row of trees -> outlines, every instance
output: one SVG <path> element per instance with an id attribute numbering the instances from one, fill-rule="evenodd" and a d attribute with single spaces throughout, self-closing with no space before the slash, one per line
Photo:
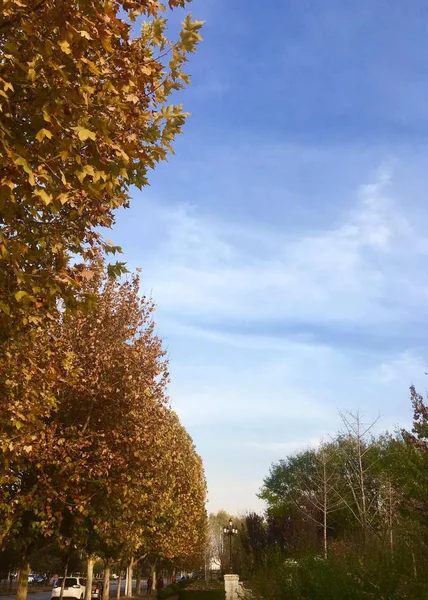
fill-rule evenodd
<path id="1" fill-rule="evenodd" d="M 425 599 L 428 592 L 425 569 L 428 552 L 428 404 L 413 386 L 410 390 L 414 414 L 412 432 L 401 430 L 393 434 L 374 435 L 374 423 L 364 425 L 359 414 L 342 413 L 343 429 L 329 441 L 290 456 L 273 464 L 259 494 L 268 503 L 265 515 L 252 514 L 232 518 L 240 534 L 233 539 L 232 565 L 243 578 L 252 578 L 253 589 L 265 598 L 295 600 L 319 600 L 339 598 L 358 599 Z M 223 572 L 228 569 L 228 547 L 221 528 L 227 523 L 229 515 L 222 511 L 210 517 L 210 552 Z"/>
<path id="2" fill-rule="evenodd" d="M 28 335 L 21 345 L 22 354 L 18 362 L 16 353 L 5 352 L 3 379 L 15 401 L 3 406 L 4 422 L 16 421 L 17 434 L 2 447 L 0 479 L 0 509 L 3 541 L 12 540 L 21 553 L 19 598 L 24 596 L 31 555 L 41 545 L 56 539 L 70 555 L 77 548 L 84 551 L 88 559 L 88 587 L 89 591 L 93 564 L 97 556 L 106 560 L 106 578 L 108 582 L 110 564 L 117 560 L 127 561 L 130 581 L 135 562 L 148 557 L 154 566 L 157 560 L 193 561 L 203 550 L 205 526 L 205 485 L 202 464 L 187 433 L 168 404 L 166 390 L 168 380 L 167 363 L 160 339 L 155 335 L 151 301 L 140 297 L 138 275 L 120 283 L 100 274 L 85 285 L 82 294 L 89 293 L 96 298 L 95 305 L 86 313 L 69 314 L 59 311 L 49 325 Z M 25 378 L 52 371 L 56 375 L 48 390 L 55 402 L 35 418 L 25 410 L 31 411 L 31 395 L 26 408 L 22 408 Z M 32 371 L 28 362 L 27 348 L 30 355 L 37 354 L 39 362 Z"/>
<path id="3" fill-rule="evenodd" d="M 425 567 L 428 554 L 428 507 L 427 503 L 428 433 L 428 408 L 422 396 L 411 386 L 414 421 L 412 433 L 404 430 L 391 434 L 373 435 L 374 423 L 364 425 L 359 414 L 342 413 L 343 430 L 329 441 L 286 458 L 273 465 L 259 495 L 268 504 L 265 516 L 251 514 L 246 516 L 241 535 L 244 563 L 247 573 L 253 576 L 254 589 L 261 589 L 264 597 L 309 598 L 313 600 L 338 597 L 355 598 L 425 598 L 428 588 L 425 579 Z"/>
<path id="4" fill-rule="evenodd" d="M 155 0 L 39 0 L 0 0 L 0 539 L 0 548 L 13 547 L 20 557 L 19 599 L 25 598 L 30 557 L 45 544 L 59 544 L 67 572 L 77 549 L 87 557 L 89 598 L 94 557 L 104 558 L 106 578 L 113 560 L 128 563 L 128 594 L 134 566 L 145 555 L 154 567 L 157 560 L 190 561 L 201 552 L 205 530 L 205 485 L 202 467 L 191 440 L 166 400 L 167 362 L 152 321 L 153 303 L 139 296 L 138 275 L 117 283 L 111 278 L 125 273 L 125 263 L 105 264 L 105 255 L 121 250 L 101 235 L 100 228 L 113 225 L 115 209 L 129 206 L 131 186 L 146 186 L 149 171 L 171 151 L 174 137 L 181 132 L 186 116 L 181 105 L 171 104 L 170 96 L 190 82 L 182 67 L 199 42 L 201 24 L 187 15 L 175 41 L 166 37 L 168 9 L 185 8 L 187 0 L 169 0 L 167 8 Z"/>
<path id="5" fill-rule="evenodd" d="M 294 525 L 298 531 L 298 540 L 293 540 L 292 531 L 287 540 L 288 545 L 312 544 L 316 547 L 321 537 L 323 558 L 327 559 L 330 547 L 345 539 L 352 540 L 363 547 L 376 541 L 388 547 L 392 556 L 397 545 L 406 545 L 414 551 L 418 538 L 424 544 L 423 536 L 412 536 L 420 516 L 421 502 L 424 495 L 425 466 L 426 452 L 425 443 L 415 422 L 414 433 L 410 434 L 404 431 L 394 436 L 387 434 L 376 436 L 371 434 L 374 424 L 364 427 L 359 415 L 342 414 L 344 430 L 329 442 L 323 443 L 316 449 L 309 449 L 273 465 L 269 475 L 265 480 L 260 496 L 268 502 L 268 514 L 287 519 L 292 529 Z M 416 420 L 425 409 L 421 398 L 412 387 L 412 395 Z"/>

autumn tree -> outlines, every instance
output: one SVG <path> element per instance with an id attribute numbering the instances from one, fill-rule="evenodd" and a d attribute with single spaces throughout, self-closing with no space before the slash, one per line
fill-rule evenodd
<path id="1" fill-rule="evenodd" d="M 169 103 L 169 95 L 190 82 L 182 67 L 199 40 L 200 24 L 187 16 L 176 41 L 166 39 L 167 9 L 153 0 L 66 2 L 22 0 L 0 0 L 0 418 L 0 472 L 2 527 L 0 537 L 7 535 L 20 539 L 28 552 L 43 531 L 51 531 L 59 509 L 50 507 L 55 498 L 64 508 L 66 499 L 50 492 L 40 493 L 42 482 L 52 490 L 52 473 L 44 474 L 45 464 L 33 458 L 45 456 L 51 466 L 58 460 L 65 478 L 72 466 L 63 462 L 67 456 L 73 463 L 91 444 L 81 422 L 67 431 L 75 433 L 74 446 L 54 441 L 70 439 L 60 435 L 58 416 L 66 403 L 56 395 L 64 382 L 69 389 L 81 366 L 74 363 L 73 351 L 65 346 L 56 326 L 63 320 L 62 307 L 89 306 L 95 295 L 85 282 L 103 268 L 102 252 L 115 252 L 119 249 L 101 237 L 98 228 L 112 226 L 115 208 L 128 206 L 130 185 L 145 186 L 149 170 L 170 153 L 175 135 L 180 134 L 186 116 L 181 106 Z M 186 0 L 170 0 L 168 8 L 185 7 Z M 137 17 L 141 26 L 140 35 L 131 36 Z M 109 267 L 110 273 L 122 273 L 124 264 Z M 16 518 L 25 512 L 27 519 Z"/>
<path id="2" fill-rule="evenodd" d="M 137 556 L 148 559 L 153 571 L 159 563 L 167 561 L 182 566 L 197 563 L 201 564 L 206 536 L 206 514 L 205 510 L 206 488 L 202 462 L 195 450 L 192 440 L 181 424 L 176 414 L 166 406 L 161 411 L 161 418 L 155 429 L 156 436 L 153 446 L 156 450 L 155 459 L 156 471 L 152 469 L 153 477 L 150 488 L 150 494 L 140 487 L 141 482 L 136 479 L 134 491 L 140 494 L 140 514 L 142 518 L 135 526 L 138 530 L 138 542 L 135 547 Z M 130 572 L 134 566 L 131 561 Z"/>
<path id="3" fill-rule="evenodd" d="M 85 476 L 89 464 L 82 464 L 80 499 L 86 499 L 80 515 L 74 511 L 74 524 L 80 527 L 74 533 L 88 557 L 87 579 L 90 583 L 95 556 L 103 555 L 108 559 L 119 553 L 124 560 L 128 560 L 141 535 L 140 520 L 148 517 L 143 500 L 149 499 L 150 513 L 156 512 L 157 494 L 149 493 L 157 474 L 158 453 L 168 451 L 164 445 L 159 451 L 159 430 L 167 400 L 165 387 L 168 379 L 167 367 L 160 339 L 154 333 L 154 324 L 151 317 L 153 309 L 152 302 L 140 297 L 138 276 L 120 284 L 107 280 L 103 285 L 96 305 L 89 314 L 68 317 L 61 328 L 65 345 L 70 347 L 79 364 L 81 376 L 68 391 L 62 386 L 57 395 L 65 399 L 61 416 L 65 423 L 79 423 L 82 437 L 90 442 L 90 452 L 84 452 L 97 475 Z M 82 406 L 81 398 L 87 399 Z"/>
<path id="4" fill-rule="evenodd" d="M 410 395 L 413 411 L 413 424 L 412 431 L 407 433 L 406 429 L 402 431 L 404 437 L 409 444 L 423 451 L 428 453 L 428 409 L 426 401 L 422 395 L 417 391 L 414 385 L 410 385 Z"/>
<path id="5" fill-rule="evenodd" d="M 64 373 L 52 384 L 57 410 L 44 414 L 42 427 L 36 420 L 31 440 L 27 434 L 17 437 L 3 450 L 0 493 L 0 506 L 3 511 L 4 533 L 16 540 L 22 549 L 23 571 L 28 568 L 29 556 L 38 540 L 54 533 L 60 536 L 64 544 L 88 546 L 88 554 L 92 555 L 91 543 L 100 535 L 95 514 L 105 522 L 116 514 L 111 506 L 112 498 L 119 498 L 121 515 L 131 512 L 132 497 L 126 492 L 133 486 L 132 470 L 128 467 L 134 452 L 144 452 L 150 442 L 145 434 L 147 428 L 156 426 L 160 418 L 159 408 L 167 402 L 165 387 L 168 377 L 161 341 L 155 336 L 151 302 L 140 298 L 138 277 L 117 284 L 110 279 L 96 279 L 86 286 L 92 294 L 98 294 L 96 306 L 87 314 L 62 314 L 49 330 L 41 330 L 39 344 L 51 344 L 50 359 L 55 362 L 55 373 Z M 152 480 L 154 474 L 150 471 L 145 477 Z M 144 478 L 144 471 L 138 477 Z"/>
<path id="6" fill-rule="evenodd" d="M 90 312 L 63 313 L 49 331 L 41 329 L 41 343 L 52 340 L 51 358 L 56 361 L 56 370 L 64 374 L 53 387 L 58 409 L 46 416 L 44 426 L 29 445 L 27 437 L 17 438 L 5 454 L 4 477 L 9 477 L 11 484 L 0 488 L 5 494 L 1 505 L 12 524 L 7 532 L 21 548 L 23 577 L 36 544 L 46 542 L 51 534 L 58 535 L 65 553 L 79 547 L 87 557 L 88 598 L 95 557 L 102 557 L 109 565 L 116 558 L 128 563 L 127 595 L 131 594 L 132 571 L 137 561 L 147 556 L 154 560 L 192 560 L 202 552 L 205 536 L 205 482 L 202 464 L 191 439 L 169 406 L 166 389 L 168 379 L 167 364 L 161 341 L 154 333 L 153 302 L 139 296 L 139 280 L 137 275 L 123 282 L 97 276 L 87 283 L 82 293 L 90 292 L 98 299 Z"/>
<path id="7" fill-rule="evenodd" d="M 415 385 L 410 385 L 410 396 L 413 412 L 413 426 L 411 431 L 401 430 L 401 434 L 404 441 L 404 449 L 400 446 L 394 451 L 395 463 L 393 471 L 395 487 L 399 487 L 403 494 L 402 505 L 405 519 L 400 529 L 404 534 L 407 546 L 412 550 L 415 574 L 424 569 L 423 565 L 428 555 L 428 479 L 427 475 L 428 465 L 428 410 L 426 398 L 416 390 Z M 417 549 L 422 547 L 423 558 L 418 568 L 416 558 L 418 553 Z"/>
<path id="8" fill-rule="evenodd" d="M 170 104 L 170 95 L 190 82 L 182 67 L 199 40 L 201 23 L 186 17 L 177 38 L 171 42 L 166 36 L 167 9 L 156 0 L 91 0 L 60 2 L 53 0 L 0 0 L 0 253 L 2 260 L 0 271 L 0 335 L 11 335 L 12 327 L 43 322 L 60 297 L 69 305 L 75 304 L 77 287 L 87 275 L 87 259 L 92 260 L 99 250 L 107 252 L 116 249 L 101 237 L 98 227 L 112 227 L 115 209 L 129 206 L 129 187 L 147 185 L 148 171 L 171 152 L 173 139 L 182 129 L 186 116 L 181 105 Z M 184 7 L 188 0 L 169 0 L 169 8 Z M 141 26 L 140 33 L 133 37 L 137 19 Z"/>

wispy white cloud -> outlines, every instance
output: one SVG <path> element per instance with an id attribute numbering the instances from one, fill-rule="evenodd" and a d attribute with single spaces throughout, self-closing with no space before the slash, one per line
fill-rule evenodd
<path id="1" fill-rule="evenodd" d="M 165 336 L 170 356 L 172 404 L 192 435 L 205 461 L 210 489 L 210 508 L 261 508 L 255 496 L 271 463 L 333 434 L 341 427 L 337 409 L 361 409 L 369 421 L 380 414 L 379 430 L 409 423 L 411 416 L 407 389 L 410 382 L 423 383 L 425 345 L 412 340 L 421 334 L 416 325 L 428 317 L 428 279 L 423 269 L 428 253 L 423 223 L 404 210 L 403 196 L 389 169 L 380 169 L 373 183 L 362 184 L 348 194 L 354 202 L 337 212 L 335 219 L 302 230 L 209 215 L 191 204 L 165 205 L 158 201 L 145 203 L 145 213 L 150 215 L 144 234 L 143 288 L 152 293 L 157 302 L 160 333 Z"/>
<path id="2" fill-rule="evenodd" d="M 296 452 L 310 448 L 315 448 L 319 446 L 320 442 L 320 438 L 315 437 L 313 438 L 282 442 L 265 442 L 255 441 L 246 443 L 246 446 L 269 453 L 273 452 L 276 454 L 280 451 L 285 457 Z"/>
<path id="3" fill-rule="evenodd" d="M 356 203 L 336 227 L 321 231 L 309 231 L 300 235 L 255 227 L 242 229 L 234 223 L 226 223 L 199 214 L 187 205 L 174 210 L 154 208 L 164 232 L 164 241 L 158 253 L 146 266 L 154 295 L 164 311 L 175 315 L 224 319 L 235 318 L 250 320 L 271 319 L 298 322 L 344 323 L 385 326 L 412 310 L 413 302 L 411 291 L 428 296 L 428 285 L 425 279 L 414 282 L 415 258 L 424 259 L 428 256 L 428 245 L 423 236 L 418 235 L 399 205 L 388 193 L 389 176 L 382 171 L 375 183 L 363 185 L 356 191 Z"/>
<path id="4" fill-rule="evenodd" d="M 221 0 L 207 0 L 195 9 L 195 17 L 208 20 L 203 32 L 205 38 L 191 62 L 192 85 L 181 98 L 192 115 L 176 143 L 177 155 L 151 173 L 151 187 L 137 193 L 131 210 L 120 214 L 114 240 L 123 245 L 128 265 L 144 267 L 142 290 L 152 293 L 159 306 L 156 317 L 170 354 L 172 402 L 197 443 L 206 465 L 213 508 L 251 507 L 271 461 L 281 458 L 294 448 L 297 439 L 312 440 L 334 433 L 340 425 L 337 409 L 360 409 L 369 420 L 382 413 L 379 429 L 412 419 L 406 389 L 412 380 L 423 390 L 427 345 L 424 335 L 428 318 L 427 231 L 426 191 L 428 182 L 426 141 L 427 117 L 424 44 L 426 35 L 420 15 L 425 3 L 417 0 L 413 12 L 400 0 L 387 13 L 381 4 L 366 0 L 357 4 L 316 0 L 308 11 L 304 2 L 265 2 L 264 17 L 271 30 L 262 49 L 252 42 L 260 21 L 260 8 L 256 2 L 232 3 Z M 176 29 L 183 11 L 174 11 L 173 24 Z M 386 166 L 367 176 L 386 159 Z"/>
<path id="5" fill-rule="evenodd" d="M 382 362 L 375 367 L 372 374 L 373 380 L 387 384 L 405 380 L 409 384 L 414 382 L 415 376 L 419 378 L 427 369 L 427 363 L 421 356 L 410 350 L 399 353 L 388 360 Z"/>

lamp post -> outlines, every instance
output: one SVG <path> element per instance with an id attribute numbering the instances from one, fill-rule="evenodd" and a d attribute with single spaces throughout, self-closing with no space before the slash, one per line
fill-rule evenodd
<path id="1" fill-rule="evenodd" d="M 223 534 L 229 536 L 229 568 L 231 574 L 232 572 L 232 539 L 233 535 L 238 533 L 237 529 L 233 527 L 233 523 L 231 518 L 229 521 L 229 525 L 223 527 Z"/>

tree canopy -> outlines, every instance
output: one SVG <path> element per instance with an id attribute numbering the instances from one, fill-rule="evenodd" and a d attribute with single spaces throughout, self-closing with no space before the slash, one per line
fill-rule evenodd
<path id="1" fill-rule="evenodd" d="M 56 374 L 61 374 L 52 384 L 54 404 L 36 419 L 27 422 L 24 414 L 17 416 L 15 428 L 2 430 L 3 451 L 0 472 L 0 508 L 4 541 L 13 541 L 27 563 L 33 550 L 57 538 L 64 549 L 78 547 L 88 555 L 129 560 L 137 554 L 172 560 L 183 560 L 202 551 L 205 535 L 205 480 L 201 461 L 189 436 L 170 407 L 166 391 L 168 377 L 167 362 L 161 341 L 154 332 L 153 301 L 139 296 L 139 279 L 136 275 L 122 282 L 98 275 L 85 284 L 82 294 L 89 292 L 96 297 L 96 303 L 88 313 L 57 313 L 58 318 L 28 341 L 43 356 L 47 355 Z M 19 402 L 20 378 L 16 372 L 16 410 Z M 4 412 L 5 422 L 11 417 Z"/>
<path id="2" fill-rule="evenodd" d="M 100 233 L 113 225 L 116 209 L 129 206 L 132 188 L 148 185 L 149 171 L 172 152 L 174 139 L 181 132 L 187 115 L 182 106 L 171 101 L 190 81 L 184 65 L 200 40 L 200 23 L 187 14 L 173 39 L 168 35 L 170 10 L 185 9 L 188 0 L 169 0 L 167 7 L 156 0 L 70 0 L 0 0 L 0 518 L 0 544 L 17 549 L 21 561 L 20 598 L 24 598 L 30 554 L 55 540 L 67 562 L 77 547 L 92 560 L 96 554 L 108 560 L 119 557 L 131 562 L 136 551 L 167 559 L 184 558 L 200 551 L 205 533 L 205 483 L 202 464 L 188 435 L 169 405 L 166 387 L 169 379 L 167 359 L 152 318 L 154 307 L 152 300 L 140 297 L 138 276 L 119 279 L 126 271 L 125 263 L 105 264 L 106 255 L 121 251 Z M 175 532 L 172 540 L 167 537 L 166 530 Z"/>
<path id="3" fill-rule="evenodd" d="M 169 103 L 170 95 L 190 82 L 182 67 L 200 39 L 201 23 L 186 17 L 176 40 L 170 41 L 166 35 L 168 9 L 156 0 L 90 0 L 63 2 L 52 0 L 0 0 L 0 256 L 0 315 L 1 335 L 10 335 L 10 327 L 43 322 L 60 297 L 71 307 L 76 301 L 76 290 L 94 267 L 98 251 L 115 252 L 118 248 L 100 236 L 98 227 L 112 227 L 115 209 L 128 206 L 130 185 L 141 187 L 148 183 L 148 171 L 171 152 L 173 139 L 182 129 L 186 115 L 181 105 Z M 169 9 L 186 6 L 187 0 L 169 0 Z M 142 18 L 140 34 L 133 33 Z M 110 270 L 123 271 L 123 263 Z"/>

